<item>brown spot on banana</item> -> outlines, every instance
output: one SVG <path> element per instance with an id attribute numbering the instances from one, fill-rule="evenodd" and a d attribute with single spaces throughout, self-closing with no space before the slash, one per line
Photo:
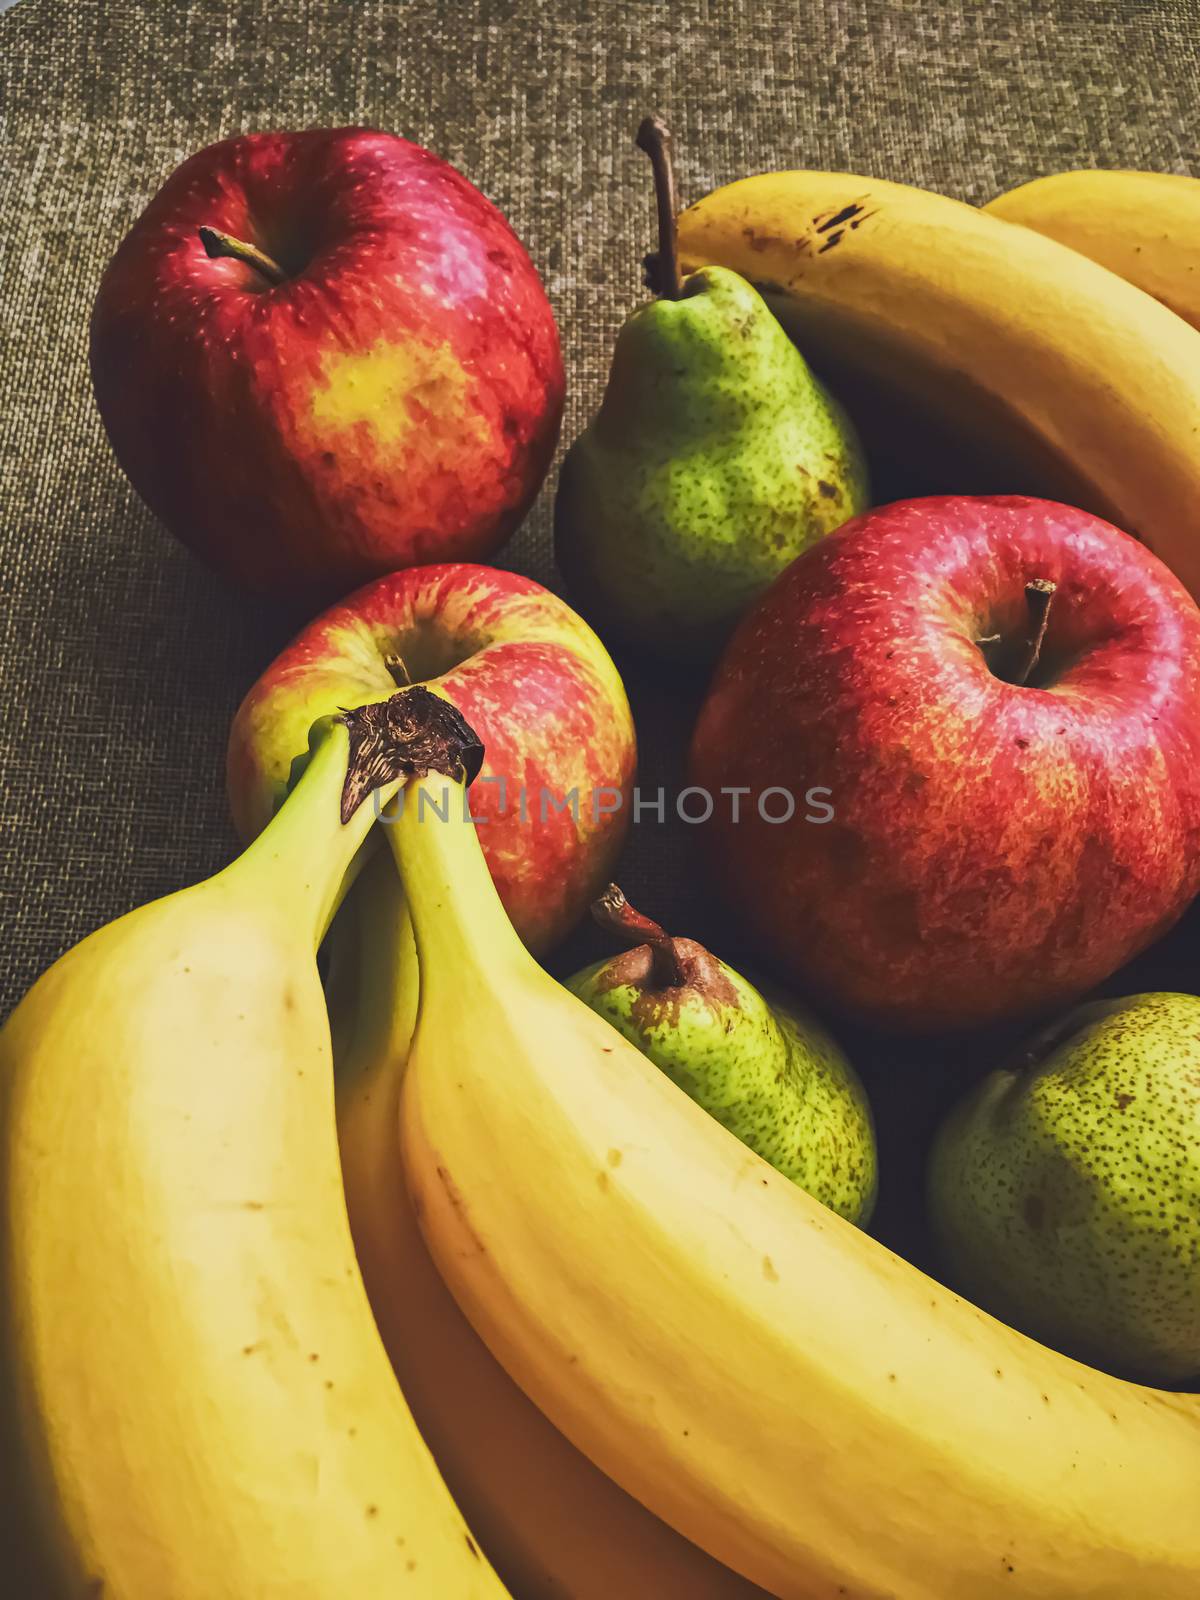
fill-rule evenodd
<path id="1" fill-rule="evenodd" d="M 452 1176 L 445 1167 L 437 1165 L 436 1173 L 451 1206 L 457 1214 L 462 1230 L 472 1242 L 479 1254 L 487 1254 L 486 1246 L 473 1227 L 465 1201 Z"/>

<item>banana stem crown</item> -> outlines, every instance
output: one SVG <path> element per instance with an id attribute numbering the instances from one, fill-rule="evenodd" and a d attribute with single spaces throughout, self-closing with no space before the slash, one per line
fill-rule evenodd
<path id="1" fill-rule="evenodd" d="M 457 717 L 447 703 L 417 688 L 317 721 L 310 732 L 308 756 L 290 794 L 268 826 L 225 872 L 262 878 L 262 895 L 276 905 L 286 899 L 291 917 L 312 929 L 314 949 L 324 936 L 346 890 L 350 869 L 371 827 L 425 752 L 425 745 L 447 713 Z M 477 743 L 462 760 L 473 761 Z M 438 709 L 431 716 L 427 701 Z"/>

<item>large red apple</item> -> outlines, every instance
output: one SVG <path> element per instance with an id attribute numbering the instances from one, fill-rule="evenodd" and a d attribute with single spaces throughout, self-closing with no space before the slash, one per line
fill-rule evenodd
<path id="1" fill-rule="evenodd" d="M 820 543 L 786 570 L 736 632 L 717 671 L 693 737 L 692 778 L 716 798 L 707 842 L 726 892 L 775 963 L 844 1008 L 887 1025 L 922 1030 L 973 1024 L 1057 1006 L 1097 983 L 1169 927 L 1200 887 L 1200 611 L 1168 569 L 1134 540 L 1091 515 L 1047 501 L 1006 497 L 917 499 L 871 511 Z M 1049 598 L 1044 641 L 1029 676 L 1037 614 Z"/>
<path id="2" fill-rule="evenodd" d="M 118 459 L 138 492 L 173 533 L 225 576 L 260 590 L 332 596 L 371 576 L 421 562 L 482 557 L 496 550 L 522 517 L 542 481 L 556 441 L 563 399 L 563 370 L 553 313 L 529 258 L 501 213 L 445 161 L 402 137 L 360 128 L 236 136 L 203 149 L 173 173 L 123 240 L 100 285 L 91 325 L 91 364 L 98 406 Z"/>
<path id="3" fill-rule="evenodd" d="M 284 794 L 292 759 L 307 748 L 308 728 L 319 715 L 382 698 L 407 679 L 435 683 L 460 710 L 485 743 L 485 762 L 469 793 L 492 874 L 515 926 L 534 951 L 545 951 L 569 929 L 610 876 L 626 832 L 636 753 L 633 724 L 620 676 L 596 635 L 564 602 L 532 580 L 473 564 L 445 564 L 407 570 L 368 585 L 309 624 L 249 691 L 234 720 L 228 752 L 228 784 L 235 825 L 246 840 L 260 831 Z"/>

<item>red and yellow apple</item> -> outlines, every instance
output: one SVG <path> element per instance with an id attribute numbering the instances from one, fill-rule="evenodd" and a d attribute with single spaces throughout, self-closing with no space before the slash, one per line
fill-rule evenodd
<path id="1" fill-rule="evenodd" d="M 228 787 L 235 825 L 246 840 L 263 828 L 285 792 L 293 757 L 306 751 L 309 726 L 318 717 L 384 697 L 405 681 L 430 683 L 452 700 L 486 745 L 484 764 L 468 795 L 492 874 L 515 926 L 534 952 L 547 950 L 568 931 L 609 878 L 625 836 L 636 760 L 635 732 L 620 676 L 596 634 L 560 599 L 532 580 L 474 564 L 442 564 L 408 570 L 371 583 L 317 618 L 282 652 L 248 693 L 233 722 L 228 753 Z"/>
<path id="2" fill-rule="evenodd" d="M 364 128 L 234 136 L 198 152 L 172 174 L 122 241 L 99 287 L 91 324 L 91 367 L 99 410 L 118 460 L 140 495 L 174 535 L 229 579 L 266 592 L 329 598 L 374 575 L 425 562 L 487 557 L 519 523 L 541 484 L 557 438 L 563 399 L 563 368 L 553 315 L 537 273 L 504 216 L 447 162 L 401 137 Z"/>
<path id="3" fill-rule="evenodd" d="M 1161 562 L 1133 539 L 1091 515 L 1048 501 L 1006 497 L 922 499 L 885 506 L 860 517 L 807 552 L 780 576 L 729 642 L 699 719 L 691 752 L 691 779 L 717 797 L 706 841 L 719 878 L 755 940 L 776 965 L 842 1007 L 895 1028 L 928 1030 L 967 1025 L 1058 1007 L 1103 979 L 1169 927 L 1200 888 L 1200 609 Z M 1029 606 L 1050 598 L 1039 654 Z"/>

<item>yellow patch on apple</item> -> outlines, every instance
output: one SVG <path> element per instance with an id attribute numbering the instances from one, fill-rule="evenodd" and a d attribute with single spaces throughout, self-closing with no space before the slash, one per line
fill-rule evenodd
<path id="1" fill-rule="evenodd" d="M 449 423 L 460 436 L 465 430 L 475 437 L 486 438 L 489 432 L 485 419 L 468 402 L 473 382 L 451 349 L 443 343 L 433 345 L 380 343 L 362 352 L 328 352 L 322 359 L 323 384 L 313 392 L 309 416 L 321 434 L 352 429 L 363 423 L 370 427 L 381 445 L 392 448 L 406 441 L 414 430 Z"/>

